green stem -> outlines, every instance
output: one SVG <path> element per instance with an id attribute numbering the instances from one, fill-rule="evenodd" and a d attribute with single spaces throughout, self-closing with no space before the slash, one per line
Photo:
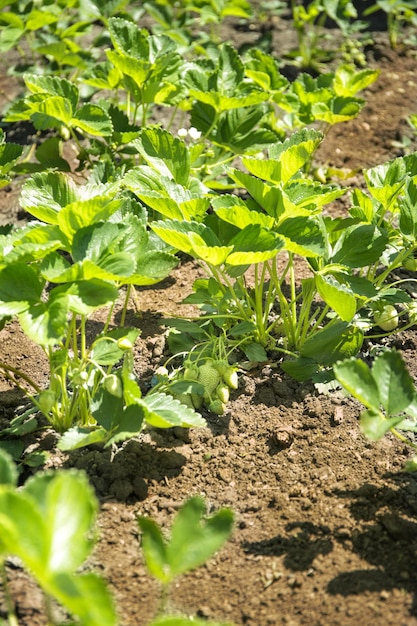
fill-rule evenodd
<path id="1" fill-rule="evenodd" d="M 297 307 L 296 286 L 294 266 L 294 254 L 291 252 L 289 252 L 289 269 L 290 291 L 290 307 L 293 327 L 296 328 L 297 326 Z"/>
<path id="2" fill-rule="evenodd" d="M 167 613 L 169 594 L 169 585 L 167 582 L 166 584 L 162 584 L 161 589 L 158 613 L 159 616 L 162 617 Z"/>
<path id="3" fill-rule="evenodd" d="M 85 361 L 87 353 L 86 344 L 86 323 L 87 317 L 84 315 L 81 316 L 80 327 L 80 356 L 82 361 Z"/>
<path id="4" fill-rule="evenodd" d="M 127 285 L 126 293 L 122 310 L 121 315 L 120 326 L 124 328 L 127 312 L 129 299 L 131 294 L 132 286 L 130 283 L 129 285 Z"/>
<path id="5" fill-rule="evenodd" d="M 402 442 L 405 443 L 414 449 L 417 449 L 417 445 L 415 444 L 396 430 L 395 428 L 391 428 L 390 430 L 393 435 Z"/>
<path id="6" fill-rule="evenodd" d="M 105 323 L 103 329 L 102 334 L 105 334 L 107 331 L 111 322 L 112 317 L 115 305 L 115 302 L 112 302 L 109 308 L 109 309 Z"/>
<path id="7" fill-rule="evenodd" d="M 226 293 L 225 285 L 221 282 L 223 280 L 230 292 L 233 298 L 235 304 L 241 315 L 242 319 L 246 321 L 250 321 L 250 317 L 240 301 L 232 284 L 224 273 L 218 271 L 216 267 L 208 264 L 207 266 L 224 294 Z"/>
<path id="8" fill-rule="evenodd" d="M 0 361 L 0 370 L 2 370 L 7 379 L 19 388 L 23 390 L 27 395 L 27 391 L 18 383 L 14 377 L 9 374 L 9 372 L 22 379 L 26 382 L 39 394 L 41 391 L 41 389 L 30 377 L 20 370 L 12 366 Z"/>
<path id="9" fill-rule="evenodd" d="M 215 115 L 212 123 L 202 138 L 207 139 L 214 128 L 218 122 L 219 114 L 216 110 L 215 113 Z"/>

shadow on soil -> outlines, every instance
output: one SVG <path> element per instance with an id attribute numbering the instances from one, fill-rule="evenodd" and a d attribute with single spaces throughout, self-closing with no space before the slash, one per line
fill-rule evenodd
<path id="1" fill-rule="evenodd" d="M 393 485 L 380 487 L 370 484 L 364 484 L 358 490 L 335 491 L 333 495 L 350 501 L 349 508 L 352 516 L 358 523 L 358 527 L 353 529 L 348 536 L 344 535 L 341 541 L 348 541 L 352 550 L 376 569 L 357 570 L 341 574 L 333 579 L 328 586 L 329 593 L 347 596 L 368 591 L 387 591 L 397 588 L 414 594 L 412 614 L 417 616 L 417 580 L 415 574 L 415 564 L 417 545 L 417 478 L 411 474 L 390 474 L 385 476 Z"/>
<path id="2" fill-rule="evenodd" d="M 417 583 L 415 563 L 417 551 L 417 481 L 415 475 L 399 474 L 391 474 L 386 477 L 394 486 L 377 487 L 371 484 L 365 484 L 355 490 L 336 490 L 329 494 L 348 501 L 348 508 L 354 521 L 350 527 L 332 529 L 323 525 L 316 525 L 310 522 L 293 522 L 286 525 L 287 536 L 279 535 L 266 540 L 244 544 L 243 549 L 249 553 L 266 556 L 284 556 L 284 563 L 287 568 L 294 571 L 306 571 L 312 567 L 317 556 L 331 554 L 336 543 L 341 544 L 344 549 L 358 555 L 372 567 L 345 572 L 334 577 L 326 587 L 329 594 L 347 596 L 362 594 L 366 592 L 379 592 L 399 589 L 415 595 L 411 614 L 417 617 Z"/>

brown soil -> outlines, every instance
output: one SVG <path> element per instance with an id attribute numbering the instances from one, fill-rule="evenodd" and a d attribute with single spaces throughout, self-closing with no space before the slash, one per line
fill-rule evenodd
<path id="1" fill-rule="evenodd" d="M 150 432 L 121 446 L 111 460 L 110 452 L 87 449 L 67 456 L 56 453 L 52 434 L 44 446 L 52 449 L 48 465 L 73 466 L 86 469 L 101 501 L 100 538 L 90 563 L 108 582 L 117 603 L 121 626 L 144 626 L 156 613 L 159 589 L 147 575 L 140 549 L 137 515 L 149 515 L 167 528 L 179 506 L 192 494 L 203 494 L 212 510 L 226 505 L 235 511 L 236 523 L 232 538 L 218 554 L 197 571 L 185 576 L 176 584 L 171 597 L 171 610 L 251 626 L 356 626 L 360 623 L 378 626 L 417 626 L 417 477 L 401 472 L 409 451 L 391 436 L 376 444 L 367 442 L 358 428 L 359 405 L 339 394 L 319 395 L 311 385 L 293 382 L 272 363 L 240 376 L 239 390 L 232 397 L 225 416 L 206 415 L 207 429 Z M 369 64 L 382 70 L 378 82 L 365 92 L 366 107 L 355 121 L 333 127 L 318 154 L 322 163 L 349 171 L 376 165 L 402 153 L 401 137 L 413 135 L 405 119 L 417 111 L 417 59 L 410 51 L 391 51 L 382 33 L 369 53 Z M 192 262 L 184 262 L 162 285 L 139 293 L 143 312 L 140 318 L 131 313 L 129 324 L 137 324 L 142 332 L 137 351 L 137 371 L 144 381 L 149 380 L 153 369 L 164 360 L 164 340 L 158 321 L 163 311 L 187 313 L 178 303 L 188 294 L 198 270 Z M 47 375 L 43 353 L 27 341 L 13 323 L 0 332 L 0 359 L 19 366 L 45 383 Z M 38 626 L 46 624 L 39 591 L 15 561 L 9 563 L 8 572 L 21 626 Z M 416 375 L 417 333 L 412 331 L 396 338 L 396 347 L 402 351 L 412 373 Z M 10 418 L 22 397 L 4 381 L 0 381 L 0 408 L 3 418 Z M 17 195 L 12 187 L 1 191 L 0 213 L 6 221 L 18 215 Z M 283 28 L 278 19 L 272 28 Z M 0 620 L 5 610 L 0 604 Z"/>

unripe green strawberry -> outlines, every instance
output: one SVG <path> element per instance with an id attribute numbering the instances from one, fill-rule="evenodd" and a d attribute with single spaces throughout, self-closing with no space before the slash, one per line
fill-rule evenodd
<path id="1" fill-rule="evenodd" d="M 71 136 L 70 131 L 67 126 L 62 125 L 59 131 L 59 132 L 63 140 L 67 141 L 69 140 Z"/>
<path id="2" fill-rule="evenodd" d="M 225 404 L 229 401 L 230 395 L 229 388 L 226 384 L 221 383 L 217 386 L 216 390 L 216 394 L 219 399 Z"/>
<path id="3" fill-rule="evenodd" d="M 122 398 L 123 394 L 123 388 L 122 383 L 119 377 L 114 374 L 110 374 L 104 378 L 103 385 L 107 392 L 116 397 Z"/>
<path id="4" fill-rule="evenodd" d="M 203 400 L 202 396 L 196 393 L 192 392 L 191 395 L 192 400 L 194 407 L 194 408 L 198 409 L 201 408 L 202 404 L 203 404 Z"/>
<path id="5" fill-rule="evenodd" d="M 381 310 L 375 311 L 374 316 L 374 320 L 377 325 L 383 330 L 388 332 L 397 329 L 399 319 L 397 309 L 392 305 L 385 305 Z"/>
<path id="6" fill-rule="evenodd" d="M 122 350 L 126 350 L 124 351 L 131 350 L 133 347 L 133 345 L 131 341 L 126 337 L 121 337 L 117 342 L 117 347 L 121 349 Z"/>
<path id="7" fill-rule="evenodd" d="M 237 372 L 233 367 L 229 366 L 226 370 L 223 375 L 223 379 L 225 383 L 229 388 L 234 389 L 238 389 L 238 376 Z"/>
<path id="8" fill-rule="evenodd" d="M 410 271 L 416 271 L 417 269 L 417 259 L 412 255 L 405 260 L 403 264 L 404 268 Z"/>
<path id="9" fill-rule="evenodd" d="M 42 412 L 46 417 L 54 405 L 56 398 L 55 393 L 49 389 L 41 391 L 37 398 L 38 405 L 41 412 Z"/>
<path id="10" fill-rule="evenodd" d="M 229 365 L 227 361 L 224 360 L 214 361 L 214 366 L 215 366 L 221 378 L 229 367 Z"/>
<path id="11" fill-rule="evenodd" d="M 199 375 L 199 371 L 198 368 L 194 367 L 186 367 L 183 376 L 184 380 L 192 381 L 193 380 L 197 380 Z"/>
<path id="12" fill-rule="evenodd" d="M 175 398 L 182 404 L 194 409 L 194 405 L 190 394 L 186 393 L 181 393 L 183 394 L 179 394 L 175 395 Z"/>
<path id="13" fill-rule="evenodd" d="M 415 324 L 417 323 L 417 301 L 413 301 L 408 304 L 407 310 L 408 312 L 409 322 Z"/>
<path id="14" fill-rule="evenodd" d="M 199 374 L 198 379 L 205 388 L 205 394 L 211 395 L 216 388 L 220 380 L 219 374 L 217 370 L 212 363 L 207 361 L 199 367 Z"/>
<path id="15" fill-rule="evenodd" d="M 79 386 L 83 386 L 87 381 L 89 377 L 87 372 L 84 370 L 78 370 L 78 369 L 73 371 L 72 380 L 73 385 Z"/>
<path id="16" fill-rule="evenodd" d="M 219 415 L 223 415 L 225 411 L 225 406 L 223 402 L 219 399 L 218 399 L 211 402 L 208 407 L 208 410 L 214 414 Z"/>

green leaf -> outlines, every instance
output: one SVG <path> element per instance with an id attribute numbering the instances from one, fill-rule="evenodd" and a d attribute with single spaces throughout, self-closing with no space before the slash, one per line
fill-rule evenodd
<path id="1" fill-rule="evenodd" d="M 146 411 L 141 402 L 125 406 L 122 414 L 115 424 L 112 430 L 112 435 L 106 443 L 106 447 L 107 447 L 135 436 L 139 435 L 142 429 Z"/>
<path id="2" fill-rule="evenodd" d="M 93 541 L 88 536 L 96 516 L 98 505 L 91 487 L 85 474 L 76 470 L 69 470 L 62 472 L 37 474 L 25 484 L 25 492 L 36 504 L 43 517 L 44 523 L 48 531 L 49 555 L 43 566 L 48 573 L 57 572 L 74 572 L 83 562 L 91 550 Z"/>
<path id="3" fill-rule="evenodd" d="M 141 399 L 147 411 L 145 415 L 145 419 L 151 426 L 159 428 L 170 428 L 175 426 L 188 427 L 202 427 L 206 426 L 205 420 L 196 412 L 192 409 L 181 403 L 173 397 L 163 393 L 151 393 Z"/>
<path id="4" fill-rule="evenodd" d="M 71 614 L 78 616 L 84 626 L 116 626 L 118 621 L 112 597 L 106 586 L 105 582 L 97 575 L 93 573 L 89 573 L 80 575 L 75 575 L 65 572 L 58 572 L 49 578 L 45 585 L 45 589 L 48 594 L 56 598 L 62 605 L 68 609 Z"/>
<path id="5" fill-rule="evenodd" d="M 137 520 L 142 532 L 142 544 L 148 569 L 152 575 L 159 579 L 162 583 L 167 584 L 183 573 L 199 566 L 209 559 L 223 544 L 230 535 L 233 523 L 233 513 L 228 509 L 223 509 L 210 517 L 204 518 L 206 508 L 203 499 L 197 496 L 190 499 L 180 508 L 173 522 L 170 540 L 165 543 L 160 529 L 154 521 L 143 517 Z"/>
<path id="6" fill-rule="evenodd" d="M 24 452 L 25 447 L 22 441 L 19 441 L 15 439 L 6 440 L 5 438 L 0 441 L 0 449 L 8 454 L 16 461 L 20 461 L 22 456 Z"/>
<path id="7" fill-rule="evenodd" d="M 57 215 L 57 222 L 60 228 L 65 235 L 71 242 L 75 233 L 82 228 L 98 222 L 105 221 L 120 208 L 120 200 L 116 199 L 112 196 L 97 196 L 86 200 L 74 202 L 65 206 Z"/>
<path id="8" fill-rule="evenodd" d="M 48 96 L 46 99 L 36 105 L 36 111 L 32 113 L 31 118 L 36 129 L 41 130 L 47 130 L 51 128 L 58 128 L 62 125 L 69 125 L 73 116 L 73 111 L 70 102 L 62 97 L 58 96 Z"/>
<path id="9" fill-rule="evenodd" d="M 154 221 L 150 223 L 150 227 L 161 239 L 171 246 L 192 256 L 195 256 L 194 247 L 199 240 L 200 245 L 209 244 L 215 246 L 220 244 L 220 242 L 209 228 L 203 224 L 192 221 L 191 222 L 175 220 Z M 195 234 L 199 236 L 198 240 L 192 237 Z"/>
<path id="10" fill-rule="evenodd" d="M 179 259 L 175 256 L 166 252 L 157 251 L 142 254 L 138 260 L 133 274 L 121 281 L 124 284 L 130 284 L 140 286 L 152 285 L 166 278 L 170 273 L 179 263 Z"/>
<path id="11" fill-rule="evenodd" d="M 277 231 L 285 240 L 285 247 L 290 251 L 305 257 L 315 257 L 324 255 L 326 248 L 324 235 L 321 224 L 316 219 L 302 216 L 285 218 L 279 225 Z"/>
<path id="12" fill-rule="evenodd" d="M 138 329 L 134 328 L 129 329 L 125 328 L 117 328 L 109 332 L 108 331 L 104 337 L 98 337 L 94 343 L 91 352 L 91 358 L 100 365 L 114 365 L 124 356 L 124 350 L 118 347 L 117 341 L 120 339 L 125 338 L 130 341 L 133 346 L 140 332 Z"/>
<path id="13" fill-rule="evenodd" d="M 164 176 L 171 178 L 177 183 L 185 186 L 188 182 L 190 170 L 190 159 L 189 152 L 184 142 L 177 138 L 175 138 L 167 131 L 158 127 L 144 129 L 141 133 L 140 138 L 136 143 L 139 147 L 140 152 L 147 162 L 158 172 Z"/>
<path id="14" fill-rule="evenodd" d="M 364 172 L 365 181 L 369 190 L 373 197 L 381 203 L 384 207 L 388 208 L 401 191 L 404 186 L 408 171 L 406 158 L 400 157 L 393 160 L 369 169 Z"/>
<path id="15" fill-rule="evenodd" d="M 215 140 L 216 144 L 220 144 L 234 153 L 244 153 L 248 151 L 252 152 L 262 149 L 265 145 L 269 145 L 277 140 L 277 133 L 265 128 L 257 128 L 265 116 L 266 112 L 265 108 L 261 105 L 227 110 L 220 114 L 214 131 L 210 134 Z"/>
<path id="16" fill-rule="evenodd" d="M 40 280 L 35 270 L 31 267 L 22 263 L 15 263 L 15 264 L 7 266 L 0 270 L 0 315 L 12 315 L 22 313 L 31 306 L 39 302 L 42 292 L 44 286 L 44 282 Z"/>
<path id="17" fill-rule="evenodd" d="M 69 429 L 61 436 L 57 445 L 58 449 L 65 451 L 75 450 L 95 443 L 99 443 L 106 440 L 108 437 L 108 431 L 103 428 L 96 428 L 92 429 L 78 427 L 74 427 Z"/>
<path id="18" fill-rule="evenodd" d="M 229 241 L 233 248 L 227 259 L 228 265 L 242 265 L 260 263 L 275 257 L 284 246 L 284 242 L 282 238 L 274 233 L 263 228 L 258 224 L 250 224 Z"/>
<path id="19" fill-rule="evenodd" d="M 268 215 L 264 214 L 259 211 L 252 210 L 239 198 L 235 196 L 220 196 L 219 198 L 215 198 L 212 202 L 213 207 L 217 216 L 221 219 L 242 229 L 251 224 L 258 224 L 267 229 L 271 229 L 274 224 L 274 219 Z"/>
<path id="20" fill-rule="evenodd" d="M 82 315 L 88 315 L 100 308 L 112 304 L 119 297 L 119 290 L 114 286 L 102 280 L 92 278 L 85 281 L 81 280 L 75 283 L 67 284 L 54 288 L 52 292 L 55 296 L 62 296 L 66 298 L 68 309 L 73 312 Z"/>
<path id="21" fill-rule="evenodd" d="M 17 486 L 18 473 L 17 468 L 10 454 L 9 454 L 4 450 L 0 448 L 0 485 L 7 485 L 13 487 Z"/>
<path id="22" fill-rule="evenodd" d="M 311 113 L 316 120 L 320 120 L 331 125 L 348 121 L 356 117 L 363 107 L 366 102 L 357 98 L 353 98 L 342 96 L 336 96 L 328 102 L 317 102 L 312 104 L 311 109 Z"/>
<path id="23" fill-rule="evenodd" d="M 123 75 L 123 74 L 131 78 L 134 82 L 135 87 L 141 89 L 149 77 L 151 69 L 151 63 L 146 59 L 138 59 L 131 56 L 121 56 L 117 53 L 111 50 L 107 50 L 106 53 L 108 59 L 115 68 Z"/>
<path id="24" fill-rule="evenodd" d="M 388 238 L 386 233 L 382 232 L 373 224 L 360 224 L 352 226 L 344 231 L 333 250 L 332 262 L 341 264 L 356 268 L 368 266 L 379 260 L 388 243 Z"/>
<path id="25" fill-rule="evenodd" d="M 7 264 L 22 263 L 29 263 L 33 260 L 37 260 L 41 259 L 57 249 L 65 247 L 62 242 L 59 231 L 55 226 L 44 225 L 30 227 L 29 226 L 14 233 L 14 236 L 9 238 L 9 242 L 14 246 L 11 250 L 9 246 L 5 247 L 7 250 Z"/>
<path id="26" fill-rule="evenodd" d="M 139 517 L 138 522 L 142 534 L 141 543 L 147 567 L 151 575 L 164 584 L 170 581 L 169 565 L 167 561 L 167 548 L 161 530 L 154 520 L 143 517 Z"/>
<path id="27" fill-rule="evenodd" d="M 294 132 L 291 136 L 282 143 L 276 143 L 270 149 L 270 158 L 279 162 L 279 178 L 271 181 L 278 183 L 286 183 L 299 171 L 307 164 L 311 161 L 313 154 L 320 144 L 323 138 L 322 133 L 313 129 L 304 129 Z M 273 176 L 278 174 L 277 170 Z"/>
<path id="28" fill-rule="evenodd" d="M 380 72 L 377 70 L 366 69 L 358 71 L 352 65 L 341 65 L 336 69 L 333 84 L 334 89 L 336 94 L 340 96 L 353 96 L 375 82 Z"/>
<path id="29" fill-rule="evenodd" d="M 121 54 L 132 55 L 138 58 L 149 57 L 149 52 L 148 35 L 147 31 L 139 29 L 134 22 L 115 17 L 109 19 L 108 25 L 110 36 L 115 49 Z"/>
<path id="30" fill-rule="evenodd" d="M 246 189 L 254 199 L 260 207 L 262 207 L 268 214 L 276 219 L 284 210 L 282 197 L 283 193 L 279 187 L 275 186 L 269 186 L 258 178 L 249 175 L 236 169 L 232 169 L 228 172 L 232 180 Z"/>
<path id="31" fill-rule="evenodd" d="M 191 255 L 196 258 L 200 259 L 213 266 L 218 266 L 223 264 L 229 256 L 233 249 L 233 246 L 228 246 L 206 245 L 203 239 L 197 233 L 190 233 L 190 239 L 192 246 Z"/>
<path id="32" fill-rule="evenodd" d="M 288 87 L 289 83 L 287 79 L 280 73 L 278 61 L 271 55 L 267 54 L 258 48 L 253 48 L 248 51 L 247 56 L 249 60 L 246 63 L 246 69 L 245 74 L 261 87 L 261 89 L 267 92 L 282 92 Z"/>
<path id="33" fill-rule="evenodd" d="M 405 195 L 399 199 L 399 206 L 400 214 L 399 223 L 401 232 L 407 236 L 414 240 L 417 235 L 417 186 L 411 178 L 407 183 Z"/>
<path id="34" fill-rule="evenodd" d="M 397 425 L 402 419 L 402 417 L 385 418 L 381 412 L 371 410 L 363 411 L 360 417 L 360 423 L 362 430 L 368 439 L 372 441 L 377 441 L 383 437 L 389 430 Z"/>
<path id="35" fill-rule="evenodd" d="M 343 358 L 350 357 L 356 355 L 360 349 L 363 342 L 363 334 L 359 328 L 340 320 L 334 320 L 329 324 L 310 336 L 301 347 L 300 352 L 301 356 L 313 359 L 318 363 L 322 365 L 328 366 Z"/>
<path id="36" fill-rule="evenodd" d="M 67 102 L 71 111 L 75 111 L 78 103 L 79 95 L 78 88 L 73 82 L 61 77 L 49 75 L 29 74 L 24 74 L 24 80 L 27 88 L 34 94 L 43 94 L 45 97 L 45 101 L 50 100 L 46 96 L 63 98 L 61 99 Z"/>
<path id="37" fill-rule="evenodd" d="M 317 361 L 313 359 L 304 357 L 300 357 L 296 359 L 284 361 L 281 365 L 282 369 L 293 378 L 298 381 L 305 381 L 310 379 L 317 373 L 319 369 Z"/>
<path id="38" fill-rule="evenodd" d="M 343 321 L 350 322 L 356 314 L 357 305 L 356 304 L 356 299 L 352 292 L 345 285 L 338 282 L 333 276 L 329 275 L 324 276 L 317 274 L 315 277 L 315 282 L 318 292 L 326 304 L 330 306 L 339 316 Z"/>
<path id="39" fill-rule="evenodd" d="M 7 142 L 7 143 L 1 141 L 3 136 L 4 135 L 0 134 L 0 172 L 4 175 L 11 169 L 17 160 L 21 155 L 23 151 L 23 146 L 16 144 Z"/>
<path id="40" fill-rule="evenodd" d="M 99 105 L 90 103 L 86 103 L 76 111 L 72 119 L 70 125 L 87 133 L 93 136 L 102 137 L 112 135 L 113 131 L 113 125 L 110 117 L 106 111 Z"/>
<path id="41" fill-rule="evenodd" d="M 97 422 L 101 426 L 109 433 L 114 429 L 123 417 L 124 403 L 123 399 L 111 393 L 101 386 L 95 394 L 90 403 L 90 410 L 93 417 Z"/>
<path id="42" fill-rule="evenodd" d="M 97 223 L 93 223 L 78 229 L 73 238 L 72 245 L 72 257 L 75 262 L 89 259 L 99 264 L 102 259 L 104 260 L 122 249 L 122 242 L 125 232 L 123 225 L 109 222 L 101 222 Z"/>
<path id="43" fill-rule="evenodd" d="M 229 44 L 225 43 L 220 46 L 220 53 L 218 59 L 217 74 L 216 78 L 217 88 L 220 93 L 231 95 L 235 92 L 236 88 L 243 79 L 244 75 L 244 67 L 236 49 Z"/>
<path id="44" fill-rule="evenodd" d="M 63 174 L 55 172 L 48 173 L 43 173 L 35 174 L 23 185 L 20 200 L 21 206 L 29 213 L 38 219 L 51 224 L 58 224 L 58 212 L 65 206 L 77 200 L 75 188 L 69 177 Z"/>
<path id="45" fill-rule="evenodd" d="M 316 213 L 320 207 L 333 201 L 346 193 L 345 189 L 336 187 L 332 185 L 323 185 L 311 180 L 305 179 L 292 179 L 285 187 L 285 193 L 292 203 L 299 207 L 306 207 L 310 213 Z"/>
<path id="46" fill-rule="evenodd" d="M 375 360 L 372 369 L 372 374 L 378 388 L 380 401 L 388 416 L 394 415 L 403 411 L 413 402 L 415 395 L 414 383 L 400 354 L 394 350 L 390 350 L 385 352 Z"/>
<path id="47" fill-rule="evenodd" d="M 378 385 L 369 367 L 360 359 L 351 358 L 347 360 L 336 363 L 333 368 L 336 378 L 350 394 L 370 410 L 372 414 L 379 414 L 380 396 Z"/>
<path id="48" fill-rule="evenodd" d="M 19 321 L 23 330 L 28 337 L 37 343 L 43 346 L 52 346 L 57 344 L 67 332 L 68 323 L 67 319 L 68 305 L 65 297 L 58 297 L 48 302 L 39 302 L 30 306 L 25 310 L 19 313 Z"/>
<path id="49" fill-rule="evenodd" d="M 35 151 L 35 156 L 41 165 L 43 169 L 57 169 L 68 172 L 72 170 L 69 164 L 62 156 L 62 140 L 58 137 L 51 137 L 43 141 Z"/>
<path id="50" fill-rule="evenodd" d="M 242 345 L 242 349 L 246 356 L 248 360 L 252 362 L 259 363 L 264 362 L 268 360 L 268 356 L 266 352 L 264 347 L 258 343 L 251 343 Z"/>
<path id="51" fill-rule="evenodd" d="M 197 496 L 188 500 L 177 513 L 172 526 L 171 538 L 167 546 L 167 559 L 170 569 L 170 578 L 173 579 L 179 575 L 196 568 L 208 560 L 221 547 L 231 534 L 233 522 L 233 512 L 228 509 L 221 510 L 208 518 L 204 518 L 206 507 L 203 499 Z"/>
<path id="52" fill-rule="evenodd" d="M 15 555 L 22 559 L 26 566 L 36 572 L 40 564 L 48 561 L 49 554 L 49 546 L 47 529 L 42 516 L 35 503 L 25 495 L 5 489 L 1 489 L 0 494 L 0 545 L 6 553 Z"/>
<path id="53" fill-rule="evenodd" d="M 190 89 L 189 95 L 196 100 L 209 106 L 219 113 L 221 112 L 253 106 L 268 99 L 268 94 L 257 91 L 243 96 L 227 96 L 215 91 L 201 91 Z M 191 121 L 195 121 L 193 117 Z"/>

